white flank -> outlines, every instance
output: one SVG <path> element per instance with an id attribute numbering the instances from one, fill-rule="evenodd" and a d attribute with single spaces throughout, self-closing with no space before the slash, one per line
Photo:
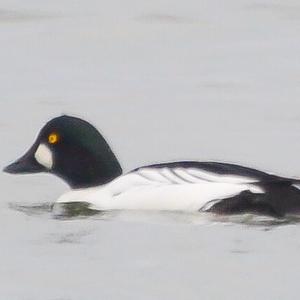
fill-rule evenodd
<path id="1" fill-rule="evenodd" d="M 53 165 L 53 156 L 51 150 L 44 144 L 40 144 L 36 151 L 34 156 L 38 163 L 42 165 L 48 169 L 51 169 Z"/>
<path id="2" fill-rule="evenodd" d="M 65 194 L 60 197 L 57 202 L 89 202 L 92 208 L 102 210 L 125 209 L 150 210 L 187 211 L 197 211 L 201 209 L 205 210 L 210 207 L 209 202 L 213 201 L 217 202 L 223 199 L 237 195 L 243 191 L 248 190 L 254 193 L 264 193 L 263 189 L 248 183 L 250 179 L 246 177 L 238 176 L 229 176 L 221 175 L 209 176 L 209 181 L 202 178 L 195 177 L 189 169 L 180 168 L 170 169 L 165 168 L 159 169 L 150 168 L 141 170 L 121 176 L 104 186 L 72 191 Z M 218 180 L 213 182 L 213 177 Z M 224 179 L 223 183 L 220 179 Z"/>

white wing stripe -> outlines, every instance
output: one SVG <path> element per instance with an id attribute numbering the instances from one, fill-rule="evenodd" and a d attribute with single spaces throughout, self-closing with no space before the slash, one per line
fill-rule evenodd
<path id="1" fill-rule="evenodd" d="M 156 170 L 154 169 L 150 169 L 151 168 L 147 169 L 142 169 L 137 171 L 137 175 L 138 174 L 146 179 L 147 179 L 154 182 L 159 183 L 170 183 L 170 182 L 166 177 L 161 174 Z"/>
<path id="2" fill-rule="evenodd" d="M 226 175 L 213 173 L 201 170 L 190 168 L 185 170 L 191 175 L 203 180 L 207 181 L 216 182 L 230 183 L 241 184 L 257 182 L 257 179 L 249 177 L 242 176 L 236 175 Z"/>
<path id="3" fill-rule="evenodd" d="M 199 181 L 203 181 L 202 182 L 204 181 L 196 177 L 189 174 L 185 169 L 181 168 L 177 168 L 172 170 L 175 174 L 181 178 L 186 182 L 191 183 L 199 183 Z"/>
<path id="4" fill-rule="evenodd" d="M 148 181 L 155 181 L 144 174 L 140 172 L 136 172 L 136 174 L 144 179 L 146 179 Z"/>
<path id="5" fill-rule="evenodd" d="M 162 168 L 161 170 L 161 174 L 173 184 L 179 184 L 186 183 L 180 179 L 177 175 L 172 172 L 171 171 L 169 168 Z"/>

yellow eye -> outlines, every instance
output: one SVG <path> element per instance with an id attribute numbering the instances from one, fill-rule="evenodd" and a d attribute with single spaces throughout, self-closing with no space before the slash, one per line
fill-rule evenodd
<path id="1" fill-rule="evenodd" d="M 58 142 L 59 140 L 59 135 L 56 133 L 51 133 L 48 137 L 48 141 L 50 144 L 54 144 Z"/>

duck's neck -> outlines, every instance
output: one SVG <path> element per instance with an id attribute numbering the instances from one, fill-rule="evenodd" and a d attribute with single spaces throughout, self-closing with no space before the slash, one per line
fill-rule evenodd
<path id="1" fill-rule="evenodd" d="M 73 189 L 87 188 L 105 184 L 111 181 L 116 178 L 122 174 L 122 170 L 120 164 L 116 161 L 105 161 L 101 162 L 95 161 L 94 162 L 78 161 L 79 164 L 81 164 L 80 168 L 73 168 L 65 169 L 63 173 L 58 171 L 56 174 L 57 175 L 67 182 L 69 186 Z"/>
<path id="2" fill-rule="evenodd" d="M 116 157 L 104 140 L 95 147 L 95 143 L 91 149 L 87 148 L 76 148 L 71 150 L 69 149 L 68 156 L 59 161 L 56 168 L 54 168 L 53 173 L 61 178 L 68 183 L 71 188 L 75 189 L 92 187 L 105 184 L 111 181 L 122 174 L 122 169 Z"/>
<path id="3" fill-rule="evenodd" d="M 106 184 L 116 178 L 122 174 L 122 170 L 120 165 L 118 164 L 120 163 L 111 163 L 111 162 L 107 164 L 99 164 L 92 167 L 81 174 L 81 176 L 75 176 L 68 178 L 68 183 L 72 189 L 76 189 L 92 187 Z"/>

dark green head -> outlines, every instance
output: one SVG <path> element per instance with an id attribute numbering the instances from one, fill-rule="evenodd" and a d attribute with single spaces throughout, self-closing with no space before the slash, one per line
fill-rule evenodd
<path id="1" fill-rule="evenodd" d="M 122 170 L 115 156 L 107 143 L 97 129 L 87 122 L 81 119 L 65 115 L 50 120 L 41 130 L 36 140 L 27 153 L 15 162 L 6 167 L 4 171 L 10 173 L 26 173 L 49 172 L 55 174 L 63 179 L 73 188 L 81 188 L 94 186 L 104 184 L 108 182 L 122 174 Z"/>

